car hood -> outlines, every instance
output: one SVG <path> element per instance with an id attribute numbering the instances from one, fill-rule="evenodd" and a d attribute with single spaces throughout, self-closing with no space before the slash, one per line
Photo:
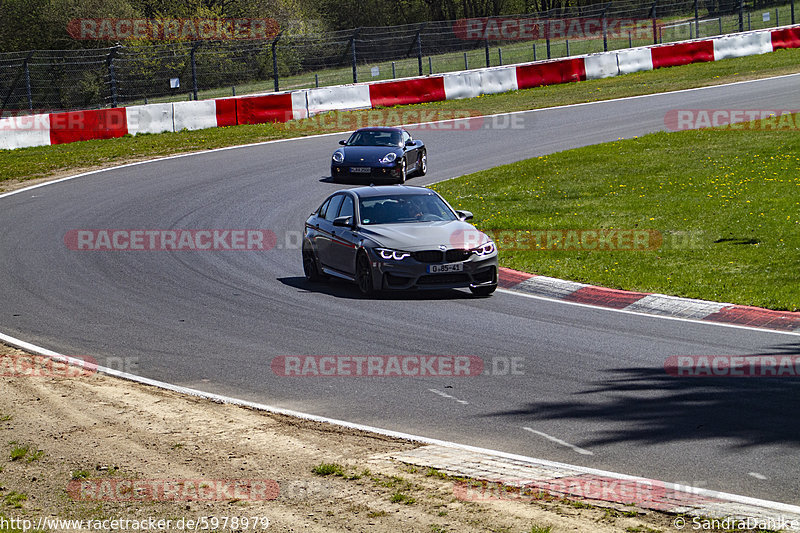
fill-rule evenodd
<path id="1" fill-rule="evenodd" d="M 448 249 L 469 249 L 474 248 L 488 241 L 488 237 L 470 224 L 462 221 L 441 221 L 437 222 L 423 222 L 400 224 L 386 224 L 361 226 L 361 233 L 383 247 L 407 251 L 414 251 L 436 249 L 443 245 Z"/>
<path id="2" fill-rule="evenodd" d="M 376 163 L 390 152 L 393 152 L 399 156 L 404 152 L 398 147 L 372 146 L 346 146 L 339 149 L 344 153 L 345 157 L 344 161 L 350 163 Z"/>

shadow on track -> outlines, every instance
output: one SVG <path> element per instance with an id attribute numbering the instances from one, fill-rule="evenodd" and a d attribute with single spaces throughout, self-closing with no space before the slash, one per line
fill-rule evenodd
<path id="1" fill-rule="evenodd" d="M 307 281 L 304 276 L 276 278 L 280 283 L 303 291 L 320 293 L 339 298 L 360 300 L 413 301 L 444 300 L 472 300 L 481 299 L 473 296 L 466 290 L 458 290 L 454 289 L 442 290 L 400 291 L 383 291 L 369 297 L 362 296 L 355 285 L 346 281 L 334 280 L 314 283 Z"/>
<path id="2" fill-rule="evenodd" d="M 610 429 L 599 431 L 582 442 L 582 446 L 627 442 L 636 443 L 660 443 L 685 440 L 728 439 L 737 447 L 780 444 L 800 447 L 800 425 L 796 424 L 795 414 L 800 412 L 800 377 L 676 377 L 667 374 L 664 367 L 649 368 L 620 368 L 607 370 L 608 378 L 595 382 L 592 387 L 577 394 L 574 401 L 552 403 L 542 402 L 530 403 L 520 409 L 490 413 L 484 416 L 504 416 L 528 424 L 532 421 L 571 419 L 589 421 Z M 772 347 L 765 353 L 749 354 L 775 357 L 800 355 L 800 343 L 788 343 Z M 800 361 L 794 365 L 796 376 L 800 373 Z"/>

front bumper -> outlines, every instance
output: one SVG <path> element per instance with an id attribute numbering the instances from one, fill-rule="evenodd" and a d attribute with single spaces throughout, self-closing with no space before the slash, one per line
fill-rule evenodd
<path id="1" fill-rule="evenodd" d="M 399 261 L 380 259 L 371 254 L 371 262 L 373 269 L 373 281 L 375 290 L 424 290 L 447 289 L 488 286 L 497 285 L 498 268 L 497 253 L 486 257 L 472 256 L 466 260 L 457 262 L 462 264 L 463 271 L 459 272 L 439 273 L 428 273 L 428 265 L 444 263 L 427 263 L 418 261 L 410 257 Z"/>
<path id="2" fill-rule="evenodd" d="M 400 172 L 401 168 L 399 164 L 383 165 L 357 165 L 344 162 L 341 164 L 331 164 L 331 175 L 334 180 L 339 179 L 344 179 L 356 181 L 361 180 L 397 180 L 400 176 Z M 354 168 L 370 168 L 370 172 L 352 172 L 351 169 Z"/>

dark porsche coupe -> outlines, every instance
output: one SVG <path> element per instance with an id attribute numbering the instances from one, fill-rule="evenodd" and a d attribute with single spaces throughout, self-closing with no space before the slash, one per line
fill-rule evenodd
<path id="1" fill-rule="evenodd" d="M 387 181 L 403 184 L 410 174 L 424 175 L 427 171 L 427 153 L 423 141 L 414 140 L 405 129 L 393 127 L 370 127 L 356 130 L 347 141 L 340 141 L 341 147 L 334 152 L 331 163 L 331 176 L 334 181 L 362 181 L 366 182 Z"/>

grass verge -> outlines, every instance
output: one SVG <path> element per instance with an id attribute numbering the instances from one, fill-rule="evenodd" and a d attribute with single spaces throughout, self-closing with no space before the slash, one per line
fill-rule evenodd
<path id="1" fill-rule="evenodd" d="M 61 145 L 0 151 L 0 188 L 31 179 L 46 178 L 161 156 L 271 140 L 342 131 L 369 124 L 372 116 L 369 111 L 332 112 L 323 116 L 282 124 L 262 124 L 124 137 L 115 139 L 87 141 Z M 415 113 L 424 112 L 427 120 L 436 120 L 439 112 L 445 118 L 451 118 L 454 112 L 468 112 L 472 114 L 488 114 L 533 109 L 669 91 L 791 73 L 800 72 L 800 49 L 774 51 L 769 54 L 655 70 L 606 79 L 536 88 L 463 100 L 454 100 L 402 107 L 413 122 L 420 118 Z"/>
<path id="2" fill-rule="evenodd" d="M 643 137 L 576 149 L 511 164 L 436 184 L 433 188 L 444 195 L 455 207 L 474 211 L 476 226 L 493 234 L 498 242 L 501 265 L 514 269 L 613 288 L 658 293 L 792 311 L 800 310 L 800 288 L 795 271 L 800 260 L 800 142 L 796 127 L 787 130 L 767 129 L 714 129 L 652 134 Z M 798 124 L 800 116 L 794 115 L 793 124 Z"/>

